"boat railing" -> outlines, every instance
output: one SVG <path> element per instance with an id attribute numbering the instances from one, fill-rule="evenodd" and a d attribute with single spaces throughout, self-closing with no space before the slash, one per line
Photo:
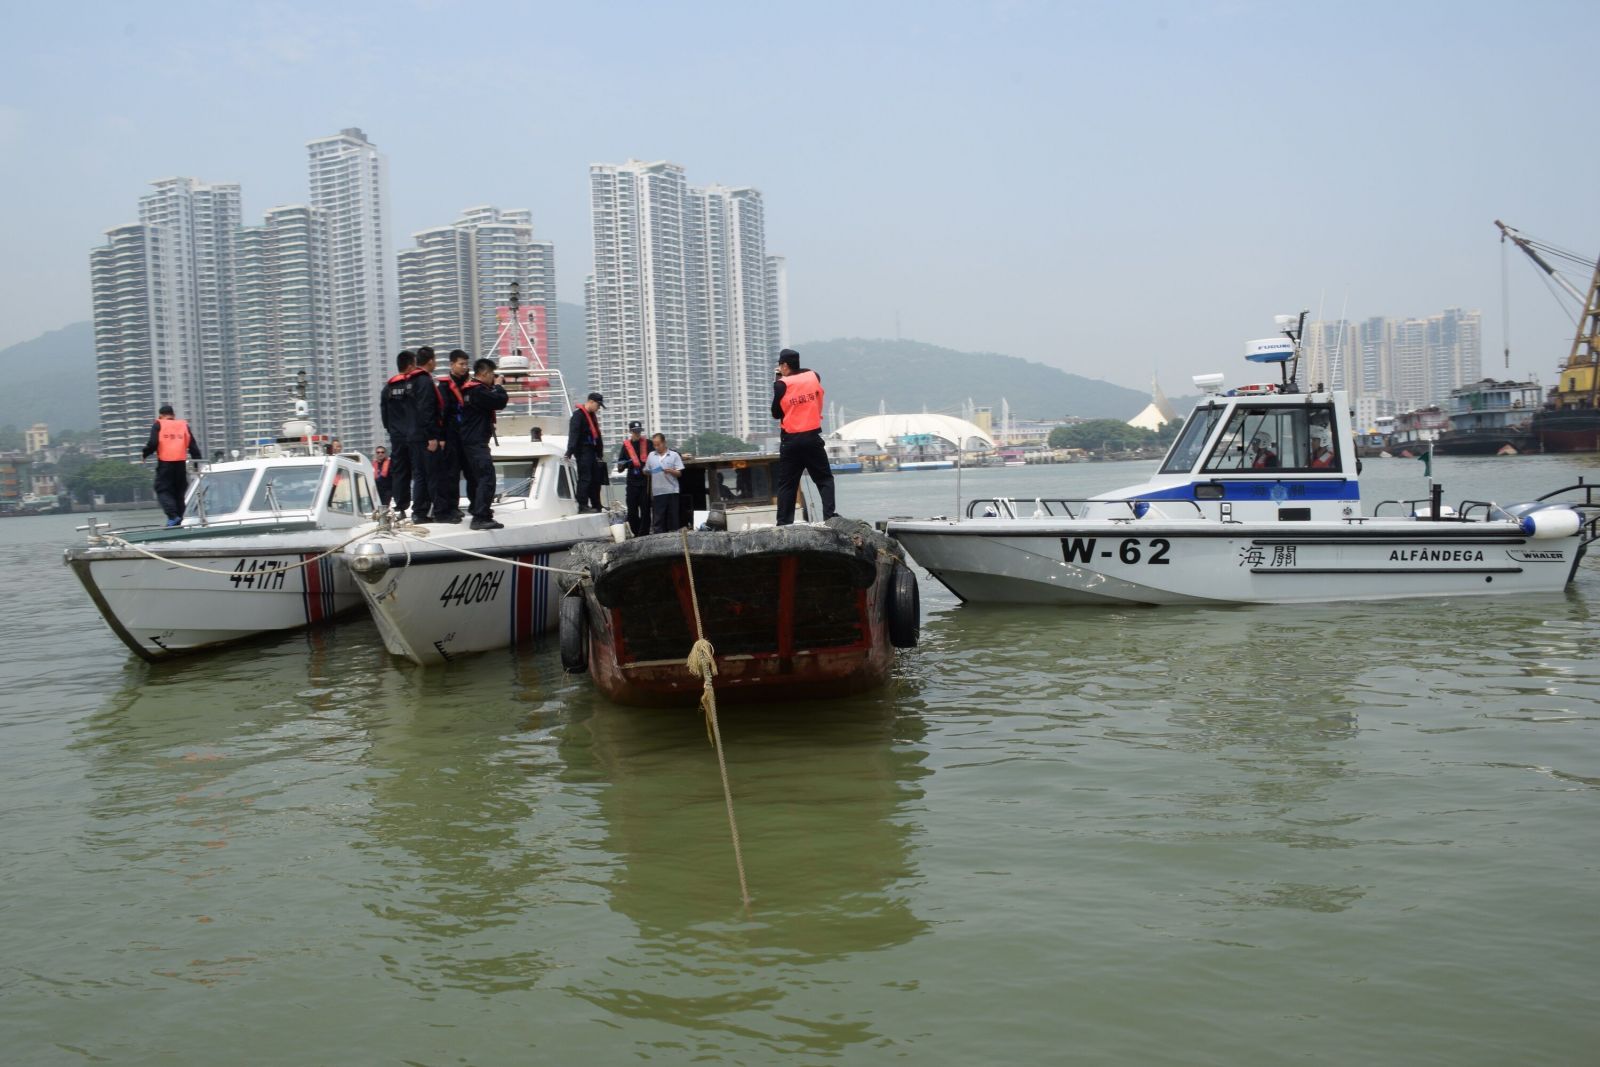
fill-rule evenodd
<path id="1" fill-rule="evenodd" d="M 1204 518 L 1204 511 L 1197 502 L 1190 500 L 1155 500 L 1139 499 L 1113 500 L 1090 498 L 1048 498 L 1038 497 L 1027 499 L 996 497 L 974 499 L 966 506 L 966 518 L 989 517 L 1016 519 L 1021 518 L 1062 518 L 1075 520 L 1080 517 L 1081 509 L 1091 506 L 1123 505 L 1127 507 L 1130 519 L 1144 518 L 1151 507 L 1159 505 L 1184 504 L 1195 509 L 1197 515 Z M 1026 507 L 1029 502 L 1034 506 L 1030 514 L 1019 513 L 1018 506 Z M 1073 505 L 1080 505 L 1080 512 L 1074 512 Z"/>
<path id="2" fill-rule="evenodd" d="M 1582 520 L 1582 541 L 1586 545 L 1600 538 L 1600 498 L 1597 499 L 1596 490 L 1600 490 L 1600 483 L 1590 483 L 1580 477 L 1577 483 L 1550 492 L 1538 498 L 1538 502 L 1548 502 L 1567 494 L 1582 494 L 1582 500 L 1561 500 L 1557 502 L 1566 504 L 1579 514 Z"/>

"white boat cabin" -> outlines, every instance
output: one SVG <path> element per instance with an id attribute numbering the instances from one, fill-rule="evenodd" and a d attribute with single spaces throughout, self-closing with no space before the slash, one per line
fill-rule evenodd
<path id="1" fill-rule="evenodd" d="M 359 454 L 348 453 L 335 456 L 283 455 L 209 464 L 190 485 L 186 498 L 184 528 L 302 523 L 322 527 L 354 526 L 369 520 L 378 505 L 370 464 Z"/>

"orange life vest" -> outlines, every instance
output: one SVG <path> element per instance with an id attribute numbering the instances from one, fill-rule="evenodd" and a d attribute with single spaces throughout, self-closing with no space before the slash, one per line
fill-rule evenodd
<path id="1" fill-rule="evenodd" d="M 599 442 L 601 438 L 600 431 L 593 414 L 587 409 L 586 405 L 580 405 L 575 406 L 575 410 L 583 413 L 588 424 L 594 441 Z"/>
<path id="2" fill-rule="evenodd" d="M 1314 468 L 1331 468 L 1334 463 L 1334 454 L 1331 449 L 1323 448 L 1313 455 L 1310 466 Z"/>
<path id="3" fill-rule="evenodd" d="M 404 372 L 395 374 L 389 378 L 386 384 L 392 384 L 403 381 L 419 373 L 425 373 L 419 368 L 414 367 Z"/>
<path id="4" fill-rule="evenodd" d="M 783 414 L 780 425 L 785 433 L 801 433 L 820 429 L 822 422 L 824 391 L 815 372 L 806 369 L 785 378 L 785 391 L 780 401 Z"/>
<path id="5" fill-rule="evenodd" d="M 635 446 L 631 438 L 625 438 L 623 442 L 624 447 L 629 455 L 631 464 L 638 470 L 643 470 L 645 458 L 640 455 Z"/>
<path id="6" fill-rule="evenodd" d="M 374 474 L 377 479 L 384 479 L 389 477 L 390 467 L 391 461 L 387 456 L 374 464 Z"/>
<path id="7" fill-rule="evenodd" d="M 157 459 L 162 462 L 183 462 L 187 460 L 190 435 L 187 421 L 175 419 L 158 419 Z"/>

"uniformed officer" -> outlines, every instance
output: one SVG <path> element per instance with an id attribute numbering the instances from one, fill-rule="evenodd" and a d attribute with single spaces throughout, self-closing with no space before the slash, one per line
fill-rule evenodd
<path id="1" fill-rule="evenodd" d="M 397 373 L 388 379 L 381 394 L 380 411 L 382 422 L 391 439 L 393 506 L 396 513 L 403 514 L 414 504 L 419 515 L 431 511 L 431 493 L 427 488 L 425 459 L 428 428 L 419 422 L 419 385 L 430 397 L 434 390 L 425 382 L 418 383 L 424 372 L 416 366 L 416 354 L 406 349 L 396 357 Z"/>
<path id="2" fill-rule="evenodd" d="M 452 500 L 451 506 L 458 509 L 460 484 L 464 475 L 466 483 L 465 496 L 470 500 L 473 494 L 472 471 L 463 460 L 460 433 L 465 385 L 473 379 L 471 356 L 460 348 L 450 352 L 448 374 L 438 379 L 441 390 L 442 407 L 441 411 L 445 443 L 441 465 L 441 485 Z"/>
<path id="3" fill-rule="evenodd" d="M 505 389 L 496 382 L 496 362 L 482 357 L 472 365 L 473 374 L 461 388 L 459 436 L 462 463 L 470 488 L 471 530 L 501 529 L 503 525 L 494 519 L 492 505 L 496 481 L 489 443 L 494 434 L 496 412 L 506 407 L 508 399 Z"/>
<path id="4" fill-rule="evenodd" d="M 616 458 L 616 471 L 626 474 L 626 505 L 629 526 L 635 536 L 643 536 L 650 532 L 651 518 L 650 488 L 645 469 L 647 460 L 651 452 L 651 443 L 642 435 L 643 423 L 635 419 L 629 423 L 627 435 Z"/>
<path id="5" fill-rule="evenodd" d="M 597 512 L 601 510 L 601 486 L 610 483 L 603 457 L 603 442 L 597 419 L 597 412 L 606 405 L 600 392 L 590 392 L 584 402 L 576 406 L 569 422 L 566 456 L 575 460 L 577 479 L 576 491 L 580 512 Z"/>
<path id="6" fill-rule="evenodd" d="M 419 491 L 414 489 L 414 513 L 418 522 L 459 523 L 465 518 L 460 510 L 460 487 L 459 478 L 448 462 L 443 415 L 443 391 L 434 376 L 436 360 L 434 350 L 427 345 L 417 350 L 417 367 L 426 373 L 426 385 L 418 385 L 413 399 L 418 406 L 419 423 L 427 428 L 424 449 L 424 487 Z"/>
<path id="7" fill-rule="evenodd" d="M 772 417 L 780 420 L 780 458 L 777 467 L 777 525 L 793 524 L 796 498 L 802 473 L 809 473 L 821 498 L 824 519 L 835 515 L 834 480 L 821 433 L 824 392 L 817 372 L 802 369 L 798 352 L 784 348 L 779 355 L 771 411 Z"/>
<path id="8" fill-rule="evenodd" d="M 166 527 L 177 527 L 182 523 L 187 482 L 187 460 L 201 460 L 202 454 L 185 420 L 176 419 L 172 404 L 162 404 L 140 456 L 147 459 L 153 452 L 158 460 L 154 483 L 154 493 L 167 518 Z"/>

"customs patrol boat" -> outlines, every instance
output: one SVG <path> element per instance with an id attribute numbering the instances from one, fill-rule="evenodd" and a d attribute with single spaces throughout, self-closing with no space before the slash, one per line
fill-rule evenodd
<path id="1" fill-rule="evenodd" d="M 305 415 L 305 401 L 297 400 L 297 417 L 284 423 L 280 438 L 257 444 L 249 457 L 206 465 L 188 488 L 181 526 L 116 530 L 90 519 L 87 543 L 66 549 L 64 562 L 73 570 L 114 633 L 147 661 L 328 621 L 361 605 L 354 583 L 337 552 L 371 526 L 377 503 L 371 464 L 360 454 L 324 455 L 322 438 Z"/>
<path id="2" fill-rule="evenodd" d="M 961 518 L 891 519 L 886 528 L 939 582 L 967 601 L 1069 604 L 1222 602 L 1287 603 L 1558 591 L 1569 582 L 1600 521 L 1596 485 L 1582 482 L 1528 503 L 1508 505 L 1468 500 L 1448 509 L 1437 485 L 1425 501 L 1383 501 L 1363 515 L 1348 400 L 1338 391 L 1300 391 L 1294 380 L 1305 314 L 1278 317 L 1283 336 L 1249 344 L 1247 360 L 1281 365 L 1281 382 L 1223 389 L 1220 373 L 1195 377 L 1205 393 L 1151 481 L 1088 499 L 974 500 Z"/>
<path id="3" fill-rule="evenodd" d="M 373 535 L 345 548 L 344 555 L 390 653 L 420 664 L 441 664 L 462 655 L 506 647 L 556 628 L 559 595 L 552 584 L 575 543 L 612 537 L 606 513 L 579 513 L 574 466 L 565 457 L 565 432 L 572 405 L 560 372 L 544 366 L 518 312 L 514 294 L 510 319 L 494 349 L 500 352 L 510 330 L 517 341 L 499 363 L 500 381 L 508 393 L 508 406 L 497 415 L 497 438 L 490 447 L 496 478 L 493 515 L 502 528 L 481 530 L 450 524 L 415 526 L 385 513 Z"/>

